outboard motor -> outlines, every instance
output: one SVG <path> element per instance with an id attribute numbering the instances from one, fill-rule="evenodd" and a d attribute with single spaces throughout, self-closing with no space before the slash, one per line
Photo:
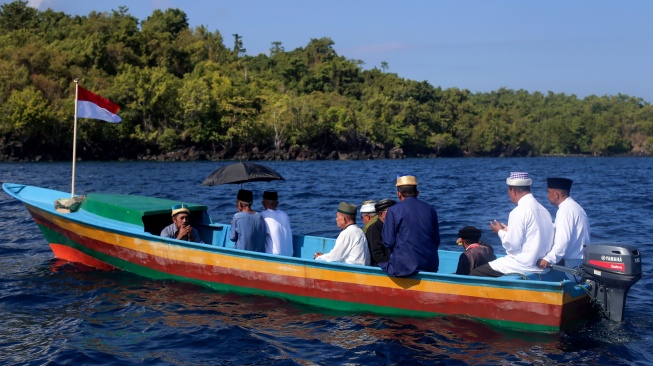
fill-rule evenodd
<path id="1" fill-rule="evenodd" d="M 590 295 L 599 305 L 607 317 L 614 321 L 623 321 L 626 298 L 629 288 L 642 277 L 642 266 L 640 252 L 634 246 L 620 243 L 610 243 L 608 244 L 590 244 L 585 247 L 581 275 L 586 284 L 590 284 Z"/>

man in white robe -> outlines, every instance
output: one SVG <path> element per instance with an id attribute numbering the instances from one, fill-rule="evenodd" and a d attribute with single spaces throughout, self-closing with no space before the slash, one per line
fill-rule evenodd
<path id="1" fill-rule="evenodd" d="M 277 192 L 271 191 L 264 191 L 262 204 L 266 210 L 261 212 L 265 222 L 266 228 L 266 235 L 265 252 L 271 254 L 287 256 L 293 256 L 293 241 L 292 232 L 289 219 L 287 214 L 278 208 L 278 196 Z"/>
<path id="2" fill-rule="evenodd" d="M 517 273 L 521 274 L 536 273 L 547 273 L 548 269 L 538 268 L 538 261 L 551 250 L 553 245 L 554 229 L 550 213 L 534 198 L 530 191 L 532 181 L 525 172 L 512 172 L 507 180 L 508 192 L 511 201 L 518 206 L 509 213 L 508 225 L 495 221 L 490 223 L 492 230 L 497 233 L 506 251 L 506 256 L 497 259 L 472 270 L 470 275 L 493 277 L 497 277 L 507 274 Z"/>
<path id="3" fill-rule="evenodd" d="M 554 243 L 552 248 L 538 263 L 539 268 L 546 268 L 551 264 L 559 264 L 571 268 L 576 267 L 582 264 L 584 246 L 590 242 L 590 228 L 587 216 L 583 208 L 574 200 L 569 195 L 573 181 L 565 178 L 547 178 L 548 192 L 548 197 L 551 204 L 558 207 L 555 220 L 555 230 Z"/>
<path id="4" fill-rule="evenodd" d="M 317 251 L 314 255 L 314 259 L 330 262 L 340 262 L 349 264 L 370 265 L 370 256 L 366 238 L 361 228 L 356 225 L 356 214 L 357 206 L 344 202 L 340 202 L 336 215 L 336 222 L 338 226 L 342 231 L 339 235 L 333 248 L 330 252 L 325 254 Z"/>

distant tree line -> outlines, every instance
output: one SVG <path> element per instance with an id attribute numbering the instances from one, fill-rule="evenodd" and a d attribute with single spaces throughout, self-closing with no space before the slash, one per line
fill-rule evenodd
<path id="1" fill-rule="evenodd" d="M 79 120 L 77 155 L 86 160 L 164 158 L 219 159 L 223 158 L 294 159 L 377 158 L 411 156 L 527 156 L 549 154 L 618 155 L 650 155 L 653 151 L 653 107 L 641 98 L 624 95 L 578 98 L 572 95 L 505 89 L 479 94 L 455 88 L 442 89 L 423 82 L 408 80 L 390 72 L 387 61 L 370 70 L 363 70 L 363 62 L 338 55 L 330 38 L 311 39 L 305 47 L 286 51 L 280 41 L 272 42 L 269 55 L 245 56 L 245 38 L 233 33 L 233 47 L 227 47 L 222 35 L 203 26 L 190 29 L 186 14 L 178 9 L 156 10 L 142 22 L 129 14 L 126 6 L 108 13 L 91 12 L 88 16 L 73 16 L 51 10 L 39 11 L 21 0 L 0 6 L 0 160 L 63 160 L 71 158 L 74 100 L 74 78 L 80 78 L 80 85 L 119 104 L 123 123 L 113 124 L 91 120 Z"/>

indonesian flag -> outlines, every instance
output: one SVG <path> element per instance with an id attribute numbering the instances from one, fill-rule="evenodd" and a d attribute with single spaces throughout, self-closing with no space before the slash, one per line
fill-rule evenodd
<path id="1" fill-rule="evenodd" d="M 117 114 L 119 107 L 118 105 L 79 86 L 78 87 L 77 114 L 77 118 L 89 118 L 102 120 L 107 122 L 116 123 L 121 122 L 121 118 Z"/>

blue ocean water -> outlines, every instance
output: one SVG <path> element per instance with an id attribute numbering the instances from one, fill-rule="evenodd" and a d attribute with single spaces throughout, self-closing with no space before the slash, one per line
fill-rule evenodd
<path id="1" fill-rule="evenodd" d="M 653 228 L 653 158 L 574 158 L 454 159 L 423 159 L 363 161 L 265 162 L 284 176 L 286 181 L 243 184 L 255 193 L 255 209 L 259 209 L 262 190 L 278 190 L 282 209 L 289 214 L 295 233 L 335 237 L 339 230 L 335 223 L 335 210 L 340 200 L 359 204 L 366 199 L 395 198 L 394 180 L 397 174 L 416 174 L 419 182 L 420 198 L 437 207 L 441 225 L 442 249 L 458 250 L 455 233 L 463 226 L 473 225 L 483 229 L 483 238 L 501 252 L 499 241 L 488 227 L 493 218 L 506 222 L 512 205 L 508 199 L 505 180 L 510 171 L 526 171 L 533 177 L 533 195 L 555 215 L 555 209 L 546 200 L 546 177 L 562 176 L 574 179 L 572 195 L 589 213 L 593 242 L 621 242 L 636 245 L 642 253 L 644 276 L 629 292 L 624 323 L 596 320 L 575 331 L 552 334 L 534 334 L 497 329 L 469 319 L 453 317 L 421 319 L 335 313 L 299 305 L 278 299 L 216 292 L 193 285 L 171 281 L 156 281 L 121 272 L 103 272 L 55 260 L 43 237 L 23 205 L 0 192 L 0 203 L 5 219 L 0 231 L 0 364 L 203 365 L 225 364 L 290 365 L 519 364 L 578 364 L 653 365 L 653 339 L 651 262 L 648 257 L 653 245 L 647 235 Z M 235 196 L 240 185 L 205 187 L 199 185 L 212 171 L 230 162 L 79 162 L 77 168 L 75 193 L 104 192 L 155 196 L 207 204 L 215 222 L 228 222 L 235 211 Z M 0 180 L 71 191 L 71 163 L 0 163 Z"/>

